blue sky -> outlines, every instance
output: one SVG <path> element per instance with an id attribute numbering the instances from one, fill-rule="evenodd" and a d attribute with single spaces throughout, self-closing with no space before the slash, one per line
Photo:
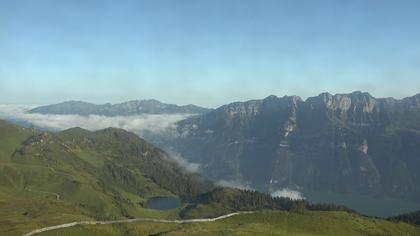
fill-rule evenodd
<path id="1" fill-rule="evenodd" d="M 363 90 L 379 97 L 388 96 L 401 97 L 413 95 L 420 92 L 420 1 L 397 0 L 393 1 L 381 0 L 323 1 L 309 0 L 272 1 L 244 0 L 124 0 L 0 0 L 0 103 L 52 103 L 68 100 L 83 100 L 98 103 L 154 98 L 166 102 L 182 104 L 194 103 L 200 105 L 214 107 L 233 101 L 265 97 L 269 95 L 299 95 L 304 98 L 324 92 L 339 93 Z"/>

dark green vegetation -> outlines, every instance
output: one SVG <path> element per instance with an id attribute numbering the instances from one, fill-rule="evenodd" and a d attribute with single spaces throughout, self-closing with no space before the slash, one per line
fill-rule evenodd
<path id="1" fill-rule="evenodd" d="M 150 114 L 169 114 L 176 113 L 199 114 L 210 111 L 210 109 L 200 107 L 193 105 L 180 106 L 173 104 L 166 104 L 153 99 L 151 100 L 138 100 L 126 102 L 118 104 L 108 104 L 99 105 L 78 101 L 69 101 L 57 104 L 38 107 L 30 110 L 31 113 L 52 114 L 67 114 L 90 115 L 97 115 L 112 116 L 127 115 Z"/>
<path id="2" fill-rule="evenodd" d="M 75 128 L 55 134 L 22 128 L 0 120 L 0 235 L 14 235 L 30 231 L 36 228 L 78 220 L 89 219 L 114 219 L 128 217 L 166 217 L 177 212 L 165 212 L 150 210 L 143 207 L 148 198 L 156 196 L 168 196 L 172 195 L 191 196 L 208 191 L 212 188 L 211 184 L 195 174 L 186 173 L 163 152 L 147 143 L 135 135 L 123 130 L 111 128 L 95 132 L 90 132 L 79 128 Z"/>
<path id="3" fill-rule="evenodd" d="M 177 127 L 178 137 L 164 141 L 164 145 L 170 146 L 190 161 L 201 164 L 203 174 L 213 180 L 238 180 L 249 183 L 253 187 L 262 191 L 273 191 L 286 187 L 306 191 L 330 192 L 399 198 L 418 202 L 420 198 L 420 134 L 420 94 L 400 100 L 389 98 L 377 99 L 367 93 L 355 92 L 350 94 L 341 94 L 333 95 L 325 93 L 309 98 L 305 101 L 296 96 L 282 97 L 270 96 L 262 100 L 254 100 L 226 105 L 197 117 L 193 117 L 179 122 Z"/>
<path id="4" fill-rule="evenodd" d="M 46 235 L 145 235 L 154 233 L 180 235 L 187 234 L 239 234 L 252 235 L 259 234 L 334 235 L 386 234 L 397 235 L 409 232 L 413 235 L 419 232 L 419 228 L 403 223 L 392 223 L 388 221 L 363 217 L 345 208 L 332 205 L 313 205 L 303 201 L 294 201 L 282 198 L 273 198 L 266 194 L 227 188 L 214 188 L 212 184 L 196 174 L 187 173 L 171 160 L 168 155 L 133 134 L 120 129 L 109 128 L 95 132 L 91 132 L 78 128 L 74 128 L 55 134 L 19 127 L 0 120 L 0 235 L 21 235 L 35 229 L 82 220 L 109 220 L 142 217 L 163 219 L 196 218 L 214 217 L 233 212 L 254 210 L 258 212 L 245 216 L 239 216 L 211 223 L 176 224 L 168 223 L 148 223 L 144 222 L 109 225 L 78 226 L 44 233 Z M 161 211 L 145 208 L 147 200 L 157 196 L 176 196 L 180 196 L 184 201 L 180 208 L 167 211 Z M 271 212 L 260 212 L 267 209 L 283 211 Z M 331 226 L 331 222 L 337 221 L 337 225 Z"/>
<path id="5" fill-rule="evenodd" d="M 393 221 L 401 221 L 416 225 L 420 226 L 420 211 L 415 211 L 417 212 L 413 212 L 405 214 L 400 215 L 398 216 L 388 218 Z"/>
<path id="6" fill-rule="evenodd" d="M 328 204 L 311 204 L 303 200 L 293 200 L 286 198 L 274 198 L 269 195 L 249 190 L 241 190 L 229 188 L 215 188 L 213 191 L 197 195 L 190 200 L 191 204 L 181 210 L 179 215 L 183 218 L 191 219 L 198 218 L 210 218 L 215 217 L 233 212 L 242 211 L 258 211 L 270 209 L 273 210 L 279 210 L 299 212 L 308 210 L 315 211 L 345 211 L 350 213 L 354 213 L 353 211 L 345 207 Z"/>
<path id="7" fill-rule="evenodd" d="M 141 222 L 124 224 L 110 225 L 80 226 L 52 231 L 40 234 L 44 236 L 60 235 L 101 235 L 105 236 L 112 235 L 198 235 L 261 235 L 276 235 L 283 236 L 287 235 L 302 236 L 327 235 L 334 236 L 338 235 L 343 236 L 367 235 L 365 236 L 391 235 L 395 236 L 402 235 L 410 235 L 412 236 L 420 234 L 420 228 L 404 223 L 393 223 L 385 220 L 362 217 L 350 213 L 342 212 L 311 212 L 307 211 L 299 212 L 291 212 L 278 211 L 274 212 L 264 212 L 246 215 L 241 215 L 219 221 L 206 223 L 178 224 L 147 223 Z"/>

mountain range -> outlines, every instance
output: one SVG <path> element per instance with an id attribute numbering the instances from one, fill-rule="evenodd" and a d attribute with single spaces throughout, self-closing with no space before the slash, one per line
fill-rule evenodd
<path id="1" fill-rule="evenodd" d="M 148 100 L 136 100 L 115 104 L 106 103 L 108 104 L 99 105 L 80 101 L 68 101 L 57 104 L 37 107 L 29 111 L 29 113 L 52 114 L 65 114 L 88 115 L 118 116 L 146 114 L 183 114 L 201 114 L 210 111 L 210 109 L 205 108 L 193 105 L 188 105 L 180 106 L 173 104 L 166 104 L 153 99 Z"/>
<path id="2" fill-rule="evenodd" d="M 419 227 L 405 223 L 394 223 L 387 220 L 364 217 L 347 208 L 328 204 L 311 204 L 302 200 L 295 201 L 287 198 L 276 198 L 255 191 L 216 187 L 210 182 L 196 173 L 191 173 L 182 168 L 167 154 L 134 134 L 121 129 L 109 128 L 92 132 L 77 127 L 56 133 L 44 132 L 31 128 L 25 128 L 0 120 L 0 235 L 20 235 L 54 225 L 65 224 L 66 228 L 50 227 L 51 232 L 39 233 L 43 235 L 166 235 L 202 235 L 203 233 L 224 234 L 235 232 L 242 235 L 269 234 L 274 231 L 286 235 L 298 235 L 317 232 L 318 235 L 399 235 L 406 234 L 415 235 L 420 232 Z M 148 201 L 158 196 L 180 196 L 183 204 L 175 209 L 163 211 L 148 208 Z M 215 217 L 236 211 L 251 211 L 246 215 L 237 215 L 225 220 L 180 224 L 178 219 L 199 219 L 205 217 Z M 69 222 L 112 222 L 117 219 L 118 224 L 76 226 Z M 392 218 L 395 221 L 415 222 L 417 215 Z M 328 226 L 334 221 L 334 227 Z"/>
<path id="3" fill-rule="evenodd" d="M 359 194 L 375 196 L 385 196 L 418 201 L 420 194 L 420 176 L 417 170 L 420 166 L 420 135 L 420 94 L 402 99 L 386 98 L 375 98 L 369 94 L 357 91 L 349 94 L 333 94 L 325 93 L 304 100 L 297 96 L 269 96 L 264 99 L 230 103 L 213 110 L 190 105 L 182 106 L 164 104 L 154 100 L 132 101 L 114 105 L 109 104 L 97 105 L 81 102 L 68 102 L 35 108 L 29 111 L 38 113 L 119 116 L 138 114 L 194 113 L 199 115 L 179 121 L 173 129 L 159 134 L 145 134 L 145 138 L 160 147 L 180 154 L 190 162 L 198 163 L 202 174 L 215 181 L 226 180 L 240 182 L 259 190 L 271 192 L 283 188 L 288 188 L 303 191 L 334 192 L 348 194 Z"/>
<path id="4" fill-rule="evenodd" d="M 354 92 L 349 94 L 333 94 L 325 93 L 304 100 L 297 96 L 270 96 L 265 99 L 231 103 L 195 117 L 191 117 L 178 122 L 175 130 L 177 134 L 174 138 L 162 137 L 160 146 L 173 149 L 191 162 L 199 163 L 203 174 L 213 180 L 232 180 L 241 181 L 261 191 L 271 191 L 285 187 L 302 191 L 335 192 L 349 194 L 358 194 L 406 199 L 419 202 L 420 196 L 420 121 L 420 94 L 402 99 L 384 98 L 375 98 L 368 93 Z"/>

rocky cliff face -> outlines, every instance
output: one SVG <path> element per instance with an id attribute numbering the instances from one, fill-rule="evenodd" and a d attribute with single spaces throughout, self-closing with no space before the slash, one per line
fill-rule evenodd
<path id="1" fill-rule="evenodd" d="M 356 92 L 349 94 L 339 94 L 333 95 L 325 93 L 309 98 L 305 101 L 296 96 L 282 97 L 270 96 L 262 100 L 232 103 L 200 116 L 185 120 L 178 123 L 179 138 L 166 142 L 189 160 L 200 163 L 203 173 L 213 179 L 233 179 L 247 182 L 262 190 L 266 190 L 284 187 L 322 191 L 334 191 L 347 193 L 380 194 L 415 199 L 420 197 L 420 108 L 419 95 L 399 100 L 388 98 L 377 99 L 367 93 Z"/>

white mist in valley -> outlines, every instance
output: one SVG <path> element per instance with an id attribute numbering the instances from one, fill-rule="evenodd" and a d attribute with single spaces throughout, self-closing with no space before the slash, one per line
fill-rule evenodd
<path id="1" fill-rule="evenodd" d="M 18 105 L 0 104 L 0 119 L 11 120 L 17 122 L 21 122 L 45 129 L 59 131 L 75 127 L 78 127 L 93 131 L 111 127 L 124 129 L 128 131 L 133 132 L 141 136 L 146 132 L 159 133 L 171 128 L 176 128 L 175 123 L 192 115 L 193 114 L 147 114 L 128 116 L 118 116 L 110 117 L 98 115 L 90 115 L 86 116 L 76 115 L 55 115 L 47 114 L 27 113 L 27 111 L 35 107 L 30 105 Z"/>
<path id="2" fill-rule="evenodd" d="M 216 185 L 224 187 L 228 187 L 235 188 L 243 190 L 256 190 L 248 183 L 243 181 L 237 180 L 220 180 L 216 182 Z"/>
<path id="3" fill-rule="evenodd" d="M 186 171 L 194 173 L 198 173 L 199 171 L 200 165 L 197 163 L 195 163 L 189 162 L 178 153 L 171 149 L 165 149 L 166 153 L 180 166 L 184 168 Z"/>
<path id="4" fill-rule="evenodd" d="M 32 105 L 12 104 L 0 104 L 0 119 L 3 119 L 27 126 L 33 126 L 37 128 L 53 131 L 60 131 L 74 127 L 78 127 L 92 131 L 94 131 L 110 127 L 123 129 L 135 133 L 144 139 L 147 136 L 151 137 L 154 135 L 176 135 L 170 131 L 176 128 L 175 123 L 187 118 L 195 114 L 147 114 L 128 116 L 115 116 L 111 117 L 98 115 L 90 115 L 86 116 L 76 115 L 56 115 L 48 114 L 28 113 L 27 111 L 37 106 Z M 195 163 L 191 163 L 187 161 L 179 154 L 170 150 L 166 150 L 170 157 L 188 172 L 198 172 L 199 165 Z"/>
<path id="5" fill-rule="evenodd" d="M 294 200 L 301 200 L 305 199 L 305 198 L 301 192 L 287 188 L 283 188 L 283 189 L 278 190 L 271 193 L 271 196 L 276 197 L 281 197 L 288 198 Z"/>
<path id="6" fill-rule="evenodd" d="M 301 192 L 287 188 L 285 188 L 269 193 L 273 197 L 279 197 L 288 198 L 294 200 L 304 200 L 305 198 L 303 194 Z M 216 182 L 216 185 L 224 187 L 228 187 L 235 188 L 243 190 L 257 190 L 251 186 L 253 185 L 249 183 L 244 181 L 238 180 L 221 180 Z"/>

